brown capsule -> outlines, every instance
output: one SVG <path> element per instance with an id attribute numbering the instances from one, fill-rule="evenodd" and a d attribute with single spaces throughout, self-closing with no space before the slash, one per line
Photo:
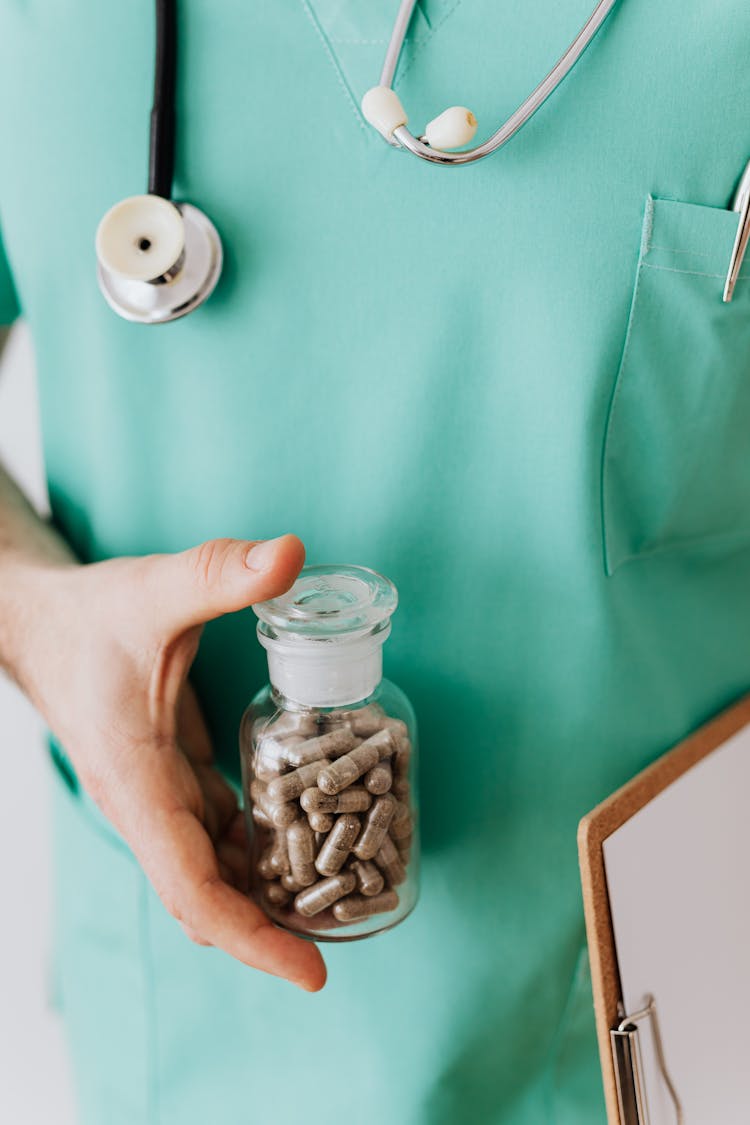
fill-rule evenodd
<path id="1" fill-rule="evenodd" d="M 317 784 L 321 772 L 330 766 L 329 759 L 323 758 L 300 767 L 270 782 L 267 790 L 268 796 L 272 801 L 284 803 L 297 799 L 308 788 Z"/>
<path id="2" fill-rule="evenodd" d="M 338 799 L 336 795 L 329 795 L 322 792 L 317 785 L 304 790 L 300 797 L 300 803 L 303 810 L 308 813 L 328 813 L 335 812 L 337 808 Z"/>
<path id="3" fill-rule="evenodd" d="M 393 818 L 390 825 L 389 832 L 392 839 L 396 842 L 412 835 L 413 829 L 413 822 L 410 810 L 406 803 L 399 801 L 396 807 Z"/>
<path id="4" fill-rule="evenodd" d="M 354 747 L 356 740 L 354 735 L 349 727 L 343 727 L 290 746 L 287 742 L 286 759 L 292 767 L 300 767 L 327 757 L 332 758 L 337 758 L 348 752 Z"/>
<path id="5" fill-rule="evenodd" d="M 256 865 L 256 870 L 263 880 L 271 880 L 275 879 L 277 873 L 275 870 L 271 861 L 272 847 L 268 846 L 261 854 L 257 860 Z"/>
<path id="6" fill-rule="evenodd" d="M 320 874 L 328 876 L 337 874 L 349 855 L 359 832 L 360 826 L 359 818 L 353 814 L 343 814 L 337 818 L 333 828 L 329 833 L 321 848 L 315 861 L 315 866 Z"/>
<path id="7" fill-rule="evenodd" d="M 284 711 L 279 713 L 277 717 L 271 720 L 266 727 L 264 732 L 281 738 L 287 735 L 300 735 L 307 738 L 311 737 L 316 733 L 318 724 L 316 712 L 294 711 Z"/>
<path id="8" fill-rule="evenodd" d="M 407 865 L 411 857 L 412 851 L 412 835 L 402 840 L 397 841 L 396 845 L 400 859 L 404 865 Z"/>
<path id="9" fill-rule="evenodd" d="M 336 813 L 365 811 L 370 806 L 372 799 L 369 793 L 361 786 L 351 786 L 338 794 L 330 795 L 323 792 L 316 786 L 305 790 L 301 796 L 300 801 L 302 808 L 309 813 Z"/>
<path id="10" fill-rule="evenodd" d="M 333 826 L 334 822 L 334 818 L 330 815 L 325 813 L 317 813 L 313 812 L 308 814 L 308 819 L 310 826 L 315 833 L 325 834 L 329 832 Z"/>
<path id="11" fill-rule="evenodd" d="M 411 787 L 407 776 L 394 776 L 392 786 L 392 792 L 398 799 L 409 805 L 411 798 Z"/>
<path id="12" fill-rule="evenodd" d="M 390 746 L 391 740 L 388 732 L 380 732 L 367 740 L 326 768 L 322 770 L 317 779 L 318 786 L 325 794 L 337 794 L 350 785 L 380 761 L 384 753 L 384 739 Z"/>
<path id="13" fill-rule="evenodd" d="M 408 740 L 405 742 L 401 742 L 394 756 L 395 770 L 400 777 L 408 776 L 412 751 L 411 744 Z"/>
<path id="14" fill-rule="evenodd" d="M 314 864 L 315 852 L 315 845 L 313 832 L 306 819 L 301 818 L 290 825 L 287 831 L 287 844 L 292 877 L 303 887 L 311 885 L 317 878 Z"/>
<path id="15" fill-rule="evenodd" d="M 341 922 L 351 922 L 366 918 L 376 914 L 393 911 L 398 906 L 399 900 L 398 894 L 393 890 L 388 890 L 371 897 L 355 894 L 350 895 L 336 903 L 333 908 L 333 915 Z"/>
<path id="16" fill-rule="evenodd" d="M 390 790 L 392 783 L 392 770 L 389 762 L 385 761 L 379 763 L 366 773 L 364 779 L 364 786 L 370 793 L 378 795 L 386 793 Z"/>
<path id="17" fill-rule="evenodd" d="M 337 710 L 331 711 L 322 716 L 322 721 L 327 725 L 344 722 L 348 723 L 355 734 L 364 738 L 368 738 L 384 726 L 386 719 L 385 713 L 378 704 L 370 704 L 363 707 L 346 710 Z"/>
<path id="18" fill-rule="evenodd" d="M 380 893 L 384 886 L 384 877 L 373 862 L 355 860 L 350 863 L 350 870 L 355 874 L 357 881 L 357 887 L 360 893 L 368 897 Z"/>
<path id="19" fill-rule="evenodd" d="M 256 776 L 263 781 L 268 782 L 287 770 L 288 766 L 286 755 L 286 741 L 272 736 L 266 735 L 259 740 L 253 761 L 253 769 Z M 301 737 L 296 736 L 296 741 L 303 741 Z"/>
<path id="20" fill-rule="evenodd" d="M 353 712 L 349 720 L 354 733 L 364 738 L 368 738 L 384 727 L 386 719 L 385 711 L 377 704 L 370 704 Z"/>
<path id="21" fill-rule="evenodd" d="M 311 917 L 321 912 L 342 897 L 350 893 L 356 887 L 356 878 L 352 872 L 342 872 L 336 875 L 319 881 L 296 896 L 294 904 L 296 911 L 306 917 Z"/>
<path id="22" fill-rule="evenodd" d="M 291 897 L 290 892 L 282 886 L 281 882 L 273 881 L 266 884 L 263 889 L 264 896 L 270 903 L 276 906 L 282 906 L 287 904 Z"/>
<path id="23" fill-rule="evenodd" d="M 385 729 L 389 730 L 393 735 L 397 742 L 405 740 L 409 741 L 409 733 L 407 724 L 403 720 L 391 717 L 387 717 L 383 725 Z"/>
<path id="24" fill-rule="evenodd" d="M 387 834 L 375 858 L 376 864 L 381 870 L 392 887 L 403 883 L 406 878 L 406 870 L 397 849 L 390 837 Z"/>
<path id="25" fill-rule="evenodd" d="M 261 827 L 267 829 L 272 828 L 272 822 L 263 809 L 261 805 L 254 803 L 252 805 L 252 817 L 255 823 Z"/>
<path id="26" fill-rule="evenodd" d="M 372 860 L 378 852 L 387 834 L 389 826 L 397 806 L 395 798 L 388 793 L 378 797 L 367 814 L 361 833 L 353 850 L 358 859 L 365 860 Z"/>
<path id="27" fill-rule="evenodd" d="M 287 830 L 283 829 L 275 832 L 270 855 L 270 863 L 273 869 L 279 876 L 290 872 L 290 862 L 287 844 Z"/>
<path id="28" fill-rule="evenodd" d="M 372 801 L 372 795 L 362 786 L 353 785 L 348 787 L 336 796 L 337 805 L 335 810 L 337 813 L 362 812 L 370 808 Z"/>
<path id="29" fill-rule="evenodd" d="M 260 780 L 254 779 L 250 786 L 250 796 L 252 801 L 261 808 L 266 817 L 278 828 L 286 828 L 297 817 L 293 806 L 280 804 L 271 800 L 269 796 L 268 789 Z"/>
<path id="30" fill-rule="evenodd" d="M 281 877 L 281 883 L 284 888 L 293 894 L 295 894 L 303 889 L 303 885 L 297 882 L 293 875 L 289 874 L 286 874 Z"/>

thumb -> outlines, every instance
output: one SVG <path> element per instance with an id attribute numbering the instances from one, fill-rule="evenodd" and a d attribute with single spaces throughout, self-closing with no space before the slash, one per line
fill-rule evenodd
<path id="1" fill-rule="evenodd" d="M 141 560 L 145 567 L 144 583 L 148 591 L 147 604 L 159 631 L 179 632 L 284 593 L 292 585 L 304 562 L 304 546 L 296 536 L 285 535 L 275 539 L 257 542 L 231 539 L 211 540 L 184 552 L 171 555 L 153 555 Z"/>

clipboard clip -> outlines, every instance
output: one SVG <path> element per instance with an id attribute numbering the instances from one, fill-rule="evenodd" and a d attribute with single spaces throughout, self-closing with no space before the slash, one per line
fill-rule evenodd
<path id="1" fill-rule="evenodd" d="M 684 1125 L 684 1116 L 681 1103 L 667 1069 L 654 998 L 647 995 L 645 1006 L 638 1011 L 623 1017 L 617 1027 L 609 1031 L 610 1035 L 618 1098 L 621 1125 L 649 1125 L 648 1103 L 645 1089 L 638 1023 L 648 1018 L 651 1024 L 658 1065 L 674 1106 L 676 1125 Z"/>

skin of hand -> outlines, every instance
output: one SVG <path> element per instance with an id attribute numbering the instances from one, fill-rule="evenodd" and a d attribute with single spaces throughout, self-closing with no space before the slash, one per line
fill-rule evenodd
<path id="1" fill-rule="evenodd" d="M 213 766 L 210 739 L 188 676 L 205 622 L 287 591 L 304 562 L 304 547 L 296 537 L 289 535 L 270 541 L 215 540 L 178 554 L 115 559 L 97 564 L 44 567 L 43 578 L 32 570 L 17 591 L 23 607 L 23 648 L 14 673 L 68 753 L 83 786 L 128 843 L 163 902 L 194 942 L 218 947 L 245 964 L 286 979 L 311 992 L 323 987 L 327 975 L 318 947 L 276 928 L 246 895 L 247 845 L 234 793 Z"/>

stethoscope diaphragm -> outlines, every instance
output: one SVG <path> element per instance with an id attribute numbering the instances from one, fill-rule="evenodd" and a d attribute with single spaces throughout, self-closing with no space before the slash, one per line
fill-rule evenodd
<path id="1" fill-rule="evenodd" d="M 187 203 L 175 203 L 154 193 L 130 197 L 113 206 L 101 220 L 96 234 L 97 274 L 101 291 L 112 309 L 127 320 L 147 324 L 164 323 L 182 317 L 200 305 L 210 296 L 220 276 L 223 257 L 221 241 L 215 226 L 199 208 Z"/>

